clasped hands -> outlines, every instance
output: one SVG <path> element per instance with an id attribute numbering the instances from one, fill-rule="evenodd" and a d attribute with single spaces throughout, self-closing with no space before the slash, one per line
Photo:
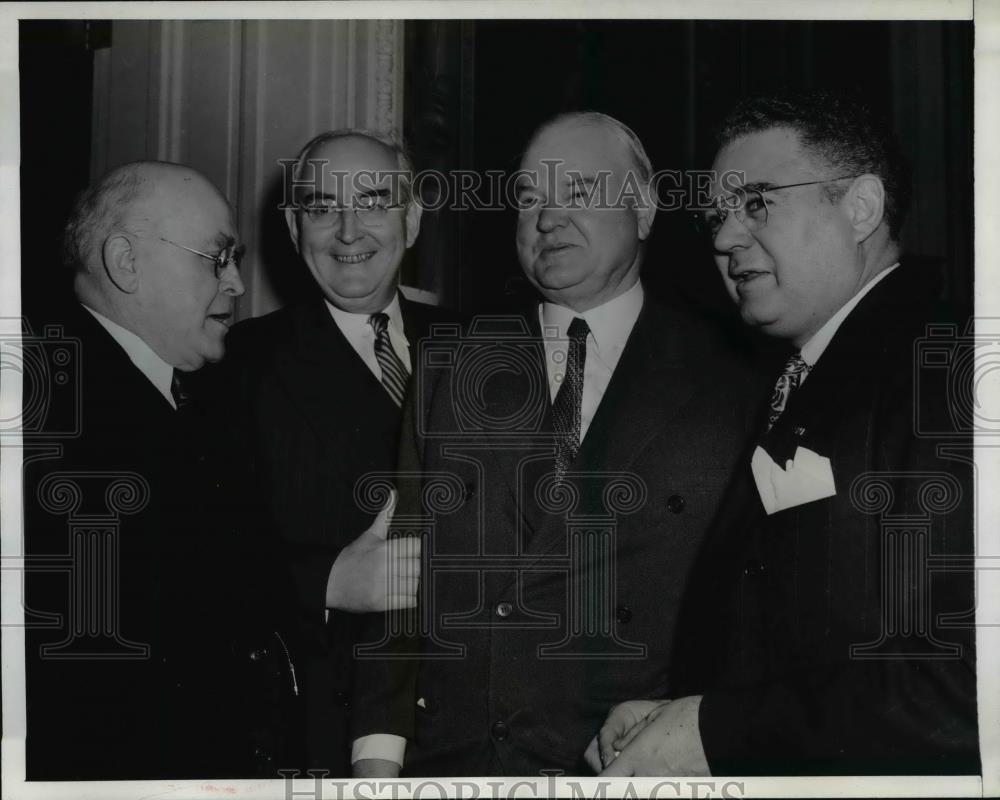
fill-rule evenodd
<path id="1" fill-rule="evenodd" d="M 387 535 L 397 497 L 394 490 L 371 526 L 340 552 L 331 569 L 326 586 L 326 608 L 359 613 L 415 608 L 420 571 L 421 539 L 412 537 L 388 539 Z"/>
<path id="2" fill-rule="evenodd" d="M 638 700 L 624 702 L 613 708 L 599 732 L 590 743 L 585 753 L 585 760 L 596 773 L 608 777 L 651 776 L 701 777 L 710 775 L 698 728 L 698 715 L 701 699 L 700 695 L 660 701 Z"/>

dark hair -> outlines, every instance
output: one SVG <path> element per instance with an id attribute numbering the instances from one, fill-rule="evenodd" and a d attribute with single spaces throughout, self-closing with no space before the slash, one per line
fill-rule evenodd
<path id="1" fill-rule="evenodd" d="M 718 146 L 722 147 L 743 136 L 780 127 L 792 129 L 798 136 L 803 149 L 843 175 L 874 174 L 881 178 L 886 194 L 885 217 L 892 239 L 897 240 L 909 207 L 911 187 L 908 167 L 886 121 L 873 113 L 869 106 L 851 94 L 828 91 L 810 91 L 791 93 L 778 93 L 749 97 L 740 102 L 724 120 L 718 134 Z M 839 199 L 847 189 L 841 185 L 830 185 L 827 189 L 832 200 Z"/>
<path id="2" fill-rule="evenodd" d="M 78 196 L 63 233 L 63 259 L 67 267 L 85 271 L 94 256 L 94 252 L 111 230 L 122 225 L 131 207 L 137 199 L 152 189 L 151 185 L 144 173 L 145 162 L 135 162 L 116 167 L 108 172 Z"/>

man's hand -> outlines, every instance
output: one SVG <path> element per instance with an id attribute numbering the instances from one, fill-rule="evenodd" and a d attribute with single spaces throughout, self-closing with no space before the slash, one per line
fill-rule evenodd
<path id="1" fill-rule="evenodd" d="M 613 742 L 613 746 L 622 752 L 599 774 L 610 777 L 631 776 L 657 776 L 702 777 L 711 775 L 701 740 L 698 723 L 698 715 L 701 699 L 700 695 L 665 702 L 652 709 L 640 723 L 634 726 L 623 736 Z M 620 706 L 609 715 L 610 720 Z"/>
<path id="2" fill-rule="evenodd" d="M 374 612 L 415 607 L 420 568 L 421 540 L 411 537 L 386 540 L 396 497 L 394 491 L 385 506 L 371 526 L 341 551 L 331 569 L 327 584 L 326 603 L 328 608 L 354 612 Z"/>
<path id="3" fill-rule="evenodd" d="M 617 705 L 612 709 L 598 734 L 592 739 L 585 752 L 584 756 L 587 763 L 595 773 L 599 773 L 612 762 L 624 745 L 620 743 L 634 727 L 644 727 L 646 716 L 666 701 L 632 700 Z"/>
<path id="4" fill-rule="evenodd" d="M 352 764 L 352 777 L 356 779 L 365 779 L 382 778 L 391 779 L 398 778 L 400 770 L 400 765 L 392 761 L 383 759 L 362 759 Z"/>

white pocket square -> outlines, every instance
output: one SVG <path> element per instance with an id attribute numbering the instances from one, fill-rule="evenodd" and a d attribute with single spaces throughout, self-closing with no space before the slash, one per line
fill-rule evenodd
<path id="1" fill-rule="evenodd" d="M 761 500 L 768 515 L 799 505 L 836 495 L 836 489 L 830 460 L 802 446 L 797 448 L 792 459 L 788 460 L 784 468 L 780 467 L 762 447 L 758 446 L 753 453 L 751 467 Z"/>

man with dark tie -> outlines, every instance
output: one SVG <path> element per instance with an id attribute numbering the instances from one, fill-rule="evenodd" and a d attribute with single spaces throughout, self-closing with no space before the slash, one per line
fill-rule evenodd
<path id="1" fill-rule="evenodd" d="M 900 263 L 900 230 L 907 206 L 908 182 L 891 136 L 870 111 L 849 98 L 821 93 L 750 98 L 736 108 L 722 126 L 711 207 L 700 213 L 722 277 L 745 323 L 789 344 L 790 354 L 723 505 L 721 515 L 705 543 L 685 604 L 677 647 L 674 701 L 625 703 L 613 710 L 587 758 L 607 775 L 978 773 L 973 580 L 973 499 L 971 435 L 961 422 L 972 418 L 968 374 L 946 369 L 949 353 L 960 357 L 965 326 L 955 326 L 940 309 L 939 294 L 916 265 Z"/>
<path id="2" fill-rule="evenodd" d="M 182 378 L 224 355 L 224 338 L 243 287 L 238 270 L 241 251 L 232 209 L 218 189 L 197 171 L 174 163 L 140 162 L 114 168 L 80 196 L 66 228 L 66 258 L 73 273 L 76 302 L 46 310 L 46 320 L 59 324 L 25 334 L 31 348 L 53 356 L 49 385 L 26 385 L 25 408 L 43 403 L 46 422 L 26 439 L 25 476 L 27 775 L 30 780 L 84 780 L 219 777 L 275 777 L 282 763 L 298 763 L 295 682 L 282 603 L 290 591 L 254 524 L 252 507 L 238 493 L 238 464 L 228 459 L 197 395 L 182 387 Z"/>
<path id="3" fill-rule="evenodd" d="M 421 579 L 421 640 L 394 639 L 397 648 L 419 646 L 419 657 L 377 696 L 394 698 L 397 718 L 411 725 L 404 775 L 536 775 L 547 769 L 581 773 L 583 750 L 612 705 L 625 697 L 667 690 L 671 635 L 680 597 L 694 553 L 715 509 L 746 430 L 743 377 L 706 326 L 681 310 L 664 306 L 645 291 L 639 275 L 656 208 L 650 193 L 651 163 L 632 130 L 603 113 L 568 113 L 544 124 L 532 137 L 519 167 L 516 245 L 521 265 L 540 299 L 517 316 L 480 318 L 451 344 L 437 336 L 423 359 L 410 440 L 404 441 L 403 465 L 417 464 L 424 476 L 414 492 L 412 470 L 400 476 L 399 514 L 428 525 Z"/>
<path id="4" fill-rule="evenodd" d="M 306 710 L 307 765 L 339 777 L 348 774 L 352 751 L 355 758 L 398 758 L 403 739 L 379 719 L 351 719 L 357 633 L 376 612 L 413 605 L 419 568 L 417 540 L 385 540 L 385 518 L 378 519 L 357 494 L 364 476 L 392 471 L 396 463 L 399 428 L 417 341 L 428 332 L 431 322 L 447 318 L 441 310 L 407 300 L 397 288 L 400 263 L 419 233 L 421 208 L 411 193 L 412 168 L 401 146 L 378 133 L 344 129 L 319 134 L 301 149 L 291 179 L 292 202 L 284 212 L 290 236 L 319 291 L 305 302 L 235 326 L 229 337 L 232 405 L 240 410 L 235 429 L 245 433 L 245 447 L 255 469 L 257 491 L 266 499 L 268 518 L 293 572 L 304 663 L 298 678 Z M 387 573 L 402 582 L 387 589 Z M 367 737 L 369 723 L 383 736 Z"/>

